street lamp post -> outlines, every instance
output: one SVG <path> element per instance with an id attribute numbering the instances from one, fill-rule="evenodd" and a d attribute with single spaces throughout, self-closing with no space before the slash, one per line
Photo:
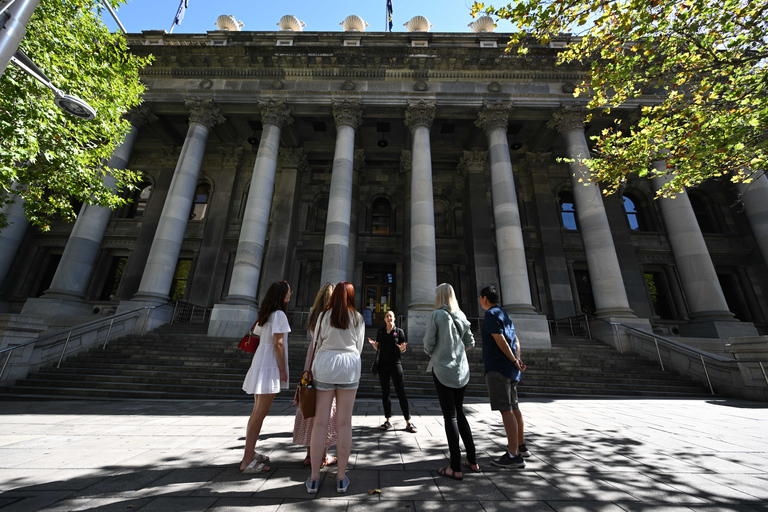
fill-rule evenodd
<path id="1" fill-rule="evenodd" d="M 40 0 L 0 0 L 0 7 L 3 11 L 0 15 L 0 76 L 2 76 L 9 63 L 17 50 L 19 45 L 25 34 L 26 30 L 26 26 Z"/>

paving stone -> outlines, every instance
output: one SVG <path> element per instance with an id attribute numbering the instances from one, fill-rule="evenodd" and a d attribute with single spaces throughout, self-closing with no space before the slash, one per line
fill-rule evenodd
<path id="1" fill-rule="evenodd" d="M 218 500 L 214 497 L 160 497 L 151 501 L 145 506 L 141 507 L 141 511 L 146 512 L 178 512 L 201 511 L 206 510 Z"/>
<path id="2" fill-rule="evenodd" d="M 272 500 L 255 497 L 248 498 L 244 497 L 237 498 L 228 497 L 219 499 L 206 511 L 211 512 L 276 512 L 281 506 L 282 500 L 278 499 L 272 499 Z"/>

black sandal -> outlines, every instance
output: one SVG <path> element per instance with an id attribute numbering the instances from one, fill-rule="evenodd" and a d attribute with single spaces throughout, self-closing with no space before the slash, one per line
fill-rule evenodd
<path id="1" fill-rule="evenodd" d="M 418 431 L 416 427 L 413 423 L 409 423 L 405 428 L 406 431 L 410 433 L 417 433 L 417 431 Z"/>
<path id="2" fill-rule="evenodd" d="M 455 480 L 459 480 L 459 481 L 463 480 L 463 475 L 461 476 L 457 476 L 456 473 L 451 470 L 451 475 L 447 472 L 450 467 L 444 467 L 446 468 L 441 468 L 437 471 L 437 475 L 449 478 Z"/>
<path id="3" fill-rule="evenodd" d="M 388 421 L 386 421 L 380 426 L 380 430 L 388 430 L 392 428 L 392 424 Z"/>

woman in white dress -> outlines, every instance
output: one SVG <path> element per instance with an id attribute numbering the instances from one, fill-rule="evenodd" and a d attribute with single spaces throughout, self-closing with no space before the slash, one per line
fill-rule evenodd
<path id="1" fill-rule="evenodd" d="M 318 491 L 321 466 L 333 400 L 336 399 L 337 436 L 337 474 L 336 491 L 342 493 L 346 492 L 349 485 L 346 469 L 351 450 L 352 435 L 351 422 L 353 408 L 361 372 L 361 356 L 365 339 L 365 323 L 362 316 L 355 310 L 355 297 L 353 284 L 347 282 L 340 282 L 335 287 L 329 304 L 318 320 L 314 336 L 317 347 L 312 370 L 316 394 L 315 415 L 310 444 L 311 460 L 311 476 L 306 482 L 307 492 L 313 494 Z"/>
<path id="2" fill-rule="evenodd" d="M 260 343 L 253 357 L 251 366 L 244 380 L 243 391 L 254 395 L 254 407 L 247 424 L 245 450 L 239 469 L 243 473 L 260 473 L 272 469 L 265 464 L 270 460 L 266 455 L 255 453 L 255 447 L 264 420 L 269 411 L 275 396 L 280 390 L 288 388 L 288 357 L 287 334 L 291 331 L 285 311 L 292 293 L 289 284 L 285 281 L 278 281 L 271 285 L 261 303 L 254 332 L 260 336 Z"/>

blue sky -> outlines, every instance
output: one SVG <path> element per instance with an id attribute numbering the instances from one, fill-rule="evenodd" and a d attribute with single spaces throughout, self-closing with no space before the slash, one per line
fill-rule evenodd
<path id="1" fill-rule="evenodd" d="M 277 23 L 283 15 L 292 14 L 307 24 L 304 30 L 332 32 L 341 30 L 340 24 L 348 15 L 357 14 L 369 23 L 368 32 L 382 32 L 385 26 L 386 0 L 317 0 L 313 1 L 281 0 L 266 2 L 258 0 L 189 0 L 189 6 L 181 25 L 175 27 L 173 33 L 204 33 L 217 28 L 213 25 L 220 14 L 233 15 L 244 23 L 243 31 L 277 31 Z M 416 15 L 426 16 L 433 26 L 432 32 L 469 32 L 468 24 L 474 20 L 469 16 L 472 0 L 393 0 L 393 32 L 405 32 L 403 24 Z M 180 0 L 130 0 L 118 10 L 118 16 L 129 33 L 137 33 L 143 30 L 170 30 Z M 105 12 L 102 18 L 112 31 L 117 28 L 109 13 Z M 509 32 L 513 29 L 508 22 L 502 22 L 496 31 Z"/>

